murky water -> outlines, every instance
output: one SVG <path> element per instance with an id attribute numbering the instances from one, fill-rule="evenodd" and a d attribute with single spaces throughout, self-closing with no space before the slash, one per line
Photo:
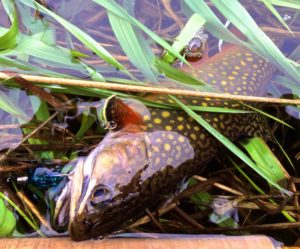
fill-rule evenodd
<path id="1" fill-rule="evenodd" d="M 2 85 L 0 89 L 0 139 L 1 161 L 0 172 L 1 182 L 0 189 L 25 213 L 20 213 L 6 203 L 5 210 L 13 210 L 17 226 L 8 233 L 0 236 L 62 236 L 71 235 L 73 239 L 80 240 L 105 236 L 119 232 L 155 232 L 181 234 L 226 233 L 233 234 L 264 233 L 290 244 L 296 239 L 297 231 L 287 229 L 279 232 L 270 232 L 273 224 L 287 221 L 298 217 L 297 199 L 290 200 L 271 187 L 254 172 L 242 166 L 243 171 L 266 193 L 258 192 L 236 169 L 220 144 L 202 127 L 182 111 L 175 109 L 175 100 L 162 95 L 121 93 L 118 97 L 113 97 L 114 91 L 94 89 L 61 87 L 53 85 L 36 89 L 32 84 L 19 79 Z M 151 81 L 134 61 L 130 62 L 110 27 L 110 23 L 105 10 L 95 3 L 78 0 L 47 2 L 45 6 L 86 32 L 110 52 L 129 71 L 132 76 L 107 64 L 68 33 L 52 18 L 44 14 L 35 13 L 17 2 L 22 34 L 17 46 L 29 44 L 30 35 L 35 34 L 42 43 L 27 49 L 28 54 L 18 51 L 3 55 L 34 68 L 29 74 L 50 74 L 54 72 L 62 76 L 89 79 L 97 73 L 109 81 L 136 80 Z M 198 79 L 206 82 L 220 92 L 256 96 L 290 96 L 299 92 L 299 85 L 270 62 L 243 47 L 235 46 L 214 37 L 209 29 L 204 29 L 208 37 L 200 60 L 192 64 L 194 69 L 175 61 L 174 67 Z M 291 176 L 298 176 L 299 152 L 299 109 L 294 106 L 264 105 L 263 109 L 293 126 L 294 130 L 287 128 L 271 119 L 267 120 L 270 130 L 265 129 L 265 123 L 259 115 L 250 113 L 250 109 L 235 102 L 218 100 L 182 97 L 181 101 L 192 108 L 207 107 L 211 111 L 199 112 L 206 122 L 232 140 L 255 136 L 269 137 L 269 132 L 273 133 L 294 163 L 294 170 L 273 141 L 268 144 Z M 173 1 L 170 7 L 166 1 L 118 1 L 129 12 L 150 29 L 168 41 L 173 41 L 192 13 L 182 1 Z M 258 24 L 280 45 L 282 52 L 297 61 L 298 36 L 291 38 L 276 25 L 277 21 L 261 4 L 250 5 L 245 1 L 245 5 Z M 160 74 L 155 84 L 170 88 L 193 89 L 190 85 L 177 83 Z M 281 7 L 280 11 L 295 32 L 299 21 L 293 11 Z M 150 49 L 159 57 L 164 50 L 145 34 L 141 33 L 146 49 Z M 69 55 L 62 47 L 78 51 L 90 57 L 82 57 L 81 62 Z M 1 71 L 6 72 L 28 73 L 28 71 L 5 65 L 0 63 Z M 62 53 L 57 58 L 48 53 L 43 57 L 41 51 L 50 47 Z M 237 111 L 241 113 L 218 113 L 216 108 L 225 106 L 230 111 Z M 1 15 L 1 26 L 6 28 L 10 25 L 5 14 Z M 224 24 L 226 20 L 217 10 L 212 8 Z M 271 224 L 269 229 L 261 230 L 259 224 Z M 243 39 L 231 24 L 228 29 Z M 289 218 L 280 214 L 281 210 L 289 210 Z M 40 35 L 45 30 L 47 39 L 43 40 Z M 272 197 L 278 205 L 267 202 Z M 297 192 L 297 188 L 293 186 L 289 190 Z M 32 19 L 24 17 L 32 13 Z M 14 220 L 6 217 L 6 223 Z M 281 203 L 283 208 L 275 210 Z M 235 163 L 242 164 L 234 157 Z M 157 211 L 164 214 L 159 217 Z M 1 13 L 5 13 L 2 6 Z"/>

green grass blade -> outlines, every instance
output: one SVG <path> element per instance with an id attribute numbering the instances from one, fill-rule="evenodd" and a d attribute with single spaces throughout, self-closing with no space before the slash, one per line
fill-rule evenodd
<path id="1" fill-rule="evenodd" d="M 83 113 L 80 129 L 77 131 L 76 136 L 79 139 L 81 139 L 91 126 L 95 123 L 96 119 L 97 118 L 93 115 L 91 115 L 89 110 L 85 110 Z"/>
<path id="2" fill-rule="evenodd" d="M 291 29 L 289 27 L 281 16 L 275 8 L 273 7 L 272 2 L 271 0 L 261 0 L 264 4 L 273 14 L 278 20 L 286 29 L 292 33 Z"/>
<path id="3" fill-rule="evenodd" d="M 265 193 L 250 177 L 243 171 L 241 167 L 234 162 L 231 158 L 229 158 L 232 163 L 234 166 L 239 172 L 251 185 L 257 192 L 261 194 L 265 194 Z M 281 211 L 281 212 L 286 219 L 291 222 L 295 222 L 296 220 L 286 211 Z M 272 203 L 276 203 L 272 200 L 268 200 Z"/>
<path id="4" fill-rule="evenodd" d="M 205 83 L 199 80 L 195 77 L 194 77 L 189 74 L 179 70 L 178 69 L 173 67 L 168 63 L 158 58 L 157 58 L 155 62 L 155 66 L 160 73 L 169 78 L 175 80 L 179 83 L 184 83 L 191 86 L 201 86 L 205 85 Z"/>
<path id="5" fill-rule="evenodd" d="M 0 51 L 11 49 L 13 49 L 16 45 L 16 41 L 17 35 L 19 31 L 18 26 L 18 20 L 15 7 L 12 5 L 11 1 L 3 1 L 3 3 L 5 7 L 5 9 L 12 23 L 10 28 L 6 31 L 0 35 Z"/>
<path id="6" fill-rule="evenodd" d="M 240 110 L 236 109 L 227 108 L 221 107 L 203 106 L 188 106 L 191 110 L 196 111 L 205 112 L 222 113 L 242 114 L 247 113 L 253 113 L 253 111 Z"/>
<path id="7" fill-rule="evenodd" d="M 178 58 L 184 62 L 188 64 L 188 63 L 179 52 L 177 52 L 174 48 L 158 35 L 154 32 L 152 31 L 136 19 L 128 14 L 124 9 L 113 0 L 92 0 L 96 3 L 102 6 L 111 12 L 128 22 L 129 22 L 139 28 L 143 31 L 156 42 L 162 46 L 165 49 Z"/>
<path id="8" fill-rule="evenodd" d="M 45 237 L 45 236 L 39 229 L 30 219 L 18 206 L 18 205 L 15 204 L 11 199 L 1 192 L 0 193 L 0 198 L 2 198 L 8 202 L 24 219 L 28 224 L 31 227 L 37 232 L 40 236 Z"/>
<path id="9" fill-rule="evenodd" d="M 297 0 L 269 0 L 270 3 L 277 6 L 290 8 L 299 9 L 300 9 L 300 2 Z"/>
<path id="10" fill-rule="evenodd" d="M 14 103 L 0 88 L 0 109 L 4 110 L 4 111 L 25 121 L 27 116 L 26 113 L 22 112 L 24 111 L 16 105 Z"/>
<path id="11" fill-rule="evenodd" d="M 245 106 L 269 118 L 275 120 L 275 121 L 284 125 L 292 129 L 295 129 L 292 126 L 276 117 L 261 110 L 250 105 L 243 103 L 241 103 Z"/>
<path id="12" fill-rule="evenodd" d="M 249 40 L 248 44 L 250 43 L 253 47 L 253 51 L 267 58 L 280 68 L 290 75 L 293 79 L 299 79 L 300 73 L 296 69 L 294 65 L 290 63 L 290 62 L 283 54 L 273 42 L 258 26 L 251 16 L 243 6 L 236 0 L 224 1 L 226 0 L 212 0 L 212 2 L 222 14 L 244 34 Z"/>
<path id="13" fill-rule="evenodd" d="M 190 9 L 196 13 L 197 13 L 206 20 L 205 26 L 210 33 L 216 37 L 225 41 L 233 43 L 242 46 L 246 46 L 246 43 L 242 41 L 229 31 L 204 1 L 200 0 L 185 0 L 185 2 Z"/>
<path id="14" fill-rule="evenodd" d="M 8 208 L 1 197 L 0 198 L 0 237 L 2 237 L 9 236 L 13 231 L 16 225 L 16 219 L 14 215 Z M 1 191 L 0 193 L 3 194 Z"/>
<path id="15" fill-rule="evenodd" d="M 296 63 L 291 63 L 282 53 L 273 42 L 259 27 L 244 7 L 236 0 L 224 1 L 226 0 L 213 0 L 211 1 L 224 16 L 233 24 L 248 38 L 249 42 L 244 42 L 240 40 L 230 32 L 226 28 L 203 0 L 185 0 L 186 4 L 194 11 L 202 16 L 207 22 L 205 25 L 212 34 L 219 38 L 232 43 L 247 47 L 263 57 L 268 59 L 296 80 L 300 78 L 300 72 L 298 72 L 295 66 Z"/>
<path id="16" fill-rule="evenodd" d="M 118 69 L 126 71 L 124 67 L 103 47 L 96 41 L 90 36 L 74 25 L 41 5 L 35 1 L 29 0 L 19 0 L 21 3 L 48 15 L 55 19 L 58 22 L 63 26 L 72 34 L 79 40 L 88 48 L 100 57 L 105 61 Z"/>
<path id="17" fill-rule="evenodd" d="M 142 72 L 147 79 L 153 82 L 157 82 L 157 78 L 158 74 L 153 71 L 151 66 L 153 63 L 155 56 L 152 52 L 148 53 L 144 52 L 150 50 L 144 50 L 143 44 L 146 44 L 147 42 L 142 36 L 137 34 L 138 30 L 135 30 L 131 23 L 126 21 L 108 10 L 108 17 L 113 31 L 124 52 L 125 52 L 132 64 Z"/>
<path id="18" fill-rule="evenodd" d="M 264 171 L 268 178 L 272 179 L 272 181 L 279 183 L 283 180 L 286 179 L 285 170 L 284 172 L 283 167 L 280 162 L 273 153 L 263 139 L 258 137 L 253 137 L 255 138 L 244 139 L 239 141 L 239 142 L 246 150 L 252 158 L 256 163 L 258 167 L 260 167 L 262 171 Z"/>

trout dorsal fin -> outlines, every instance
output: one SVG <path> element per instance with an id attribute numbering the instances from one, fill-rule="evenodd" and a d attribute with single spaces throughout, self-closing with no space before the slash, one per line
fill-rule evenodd
<path id="1" fill-rule="evenodd" d="M 105 128 L 110 130 L 113 131 L 117 131 L 129 126 L 134 126 L 136 130 L 137 131 L 141 131 L 145 125 L 143 119 L 142 115 L 133 109 L 130 105 L 126 103 L 115 95 L 113 95 L 106 99 L 104 106 L 102 110 L 102 118 L 104 125 Z"/>

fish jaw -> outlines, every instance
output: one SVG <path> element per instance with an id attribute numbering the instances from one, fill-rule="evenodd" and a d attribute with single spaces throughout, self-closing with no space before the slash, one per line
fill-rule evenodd
<path id="1" fill-rule="evenodd" d="M 78 163 L 72 177 L 72 188 L 70 210 L 69 231 L 73 240 L 80 241 L 105 235 L 112 229 L 108 223 L 103 229 L 99 229 L 99 225 L 103 219 L 103 214 L 112 212 L 106 211 L 117 204 L 118 200 L 113 201 L 113 198 L 117 198 L 119 195 L 118 185 L 126 185 L 131 180 L 131 176 L 127 172 L 126 165 L 135 164 L 137 169 L 137 163 L 132 162 L 136 157 L 141 158 L 140 163 L 142 165 L 148 163 L 144 160 L 146 157 L 146 152 L 143 148 L 143 144 L 145 133 L 141 132 L 127 133 L 124 131 L 109 133 L 102 141 L 89 155 L 85 160 Z M 109 196 L 96 196 L 100 189 L 105 187 L 105 191 L 109 192 Z M 92 227 L 97 226 L 97 233 Z M 119 170 L 119 178 L 115 173 Z M 113 224 L 114 229 L 116 224 Z"/>
<path id="2" fill-rule="evenodd" d="M 110 133 L 91 153 L 86 160 L 79 162 L 72 177 L 72 191 L 71 196 L 69 230 L 72 239 L 76 241 L 80 241 L 93 238 L 100 238 L 122 229 L 143 215 L 145 209 L 162 201 L 170 191 L 170 186 L 174 187 L 178 181 L 177 176 L 181 178 L 180 174 L 172 171 L 180 168 L 187 161 L 191 162 L 194 158 L 194 151 L 188 139 L 181 135 L 175 132 L 160 131 L 150 132 L 127 132 L 123 130 L 116 132 Z M 85 167 L 92 167 L 92 170 L 86 170 Z M 94 160 L 88 160 L 92 154 Z M 182 151 L 179 156 L 178 147 Z M 83 174 L 89 171 L 89 175 Z M 159 195 L 163 193 L 159 198 L 155 197 Z"/>

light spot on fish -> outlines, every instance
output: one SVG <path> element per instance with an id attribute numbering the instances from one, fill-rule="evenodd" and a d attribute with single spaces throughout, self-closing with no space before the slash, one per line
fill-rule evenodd
<path id="1" fill-rule="evenodd" d="M 158 118 L 155 118 L 154 121 L 154 123 L 159 124 L 161 124 L 162 120 Z"/>
<path id="2" fill-rule="evenodd" d="M 163 111 L 161 115 L 162 115 L 163 118 L 167 118 L 170 117 L 170 112 L 168 111 Z"/>
<path id="3" fill-rule="evenodd" d="M 157 143 L 161 143 L 162 142 L 161 138 L 157 138 L 156 141 Z"/>
<path id="4" fill-rule="evenodd" d="M 149 121 L 150 120 L 150 116 L 149 115 L 145 115 L 144 117 L 143 115 L 143 120 L 145 121 Z"/>
<path id="5" fill-rule="evenodd" d="M 184 139 L 181 135 L 178 139 L 179 142 L 183 143 L 184 141 Z"/>
<path id="6" fill-rule="evenodd" d="M 197 138 L 197 136 L 193 133 L 191 133 L 190 136 L 192 140 L 196 140 Z"/>
<path id="7" fill-rule="evenodd" d="M 177 129 L 180 131 L 182 131 L 184 128 L 184 126 L 182 125 L 178 125 Z"/>
<path id="8" fill-rule="evenodd" d="M 178 145 L 175 147 L 178 153 L 179 152 L 181 151 L 181 147 Z"/>
<path id="9" fill-rule="evenodd" d="M 168 125 L 166 125 L 165 128 L 167 131 L 171 131 L 172 130 L 172 126 Z"/>
<path id="10" fill-rule="evenodd" d="M 227 81 L 223 80 L 221 81 L 221 85 L 225 86 L 227 83 Z"/>
<path id="11" fill-rule="evenodd" d="M 240 62 L 242 66 L 246 66 L 247 64 L 245 61 L 241 60 Z"/>
<path id="12" fill-rule="evenodd" d="M 172 146 L 168 143 L 165 143 L 164 146 L 164 150 L 166 151 L 170 151 L 171 147 Z"/>
<path id="13" fill-rule="evenodd" d="M 199 131 L 200 129 L 200 127 L 199 126 L 195 126 L 193 127 L 195 131 Z"/>
<path id="14" fill-rule="evenodd" d="M 173 159 L 170 157 L 169 157 L 166 162 L 167 165 L 172 165 L 173 163 Z"/>
<path id="15" fill-rule="evenodd" d="M 171 134 L 168 134 L 168 137 L 167 135 L 168 139 L 173 140 L 174 138 L 175 137 Z"/>

